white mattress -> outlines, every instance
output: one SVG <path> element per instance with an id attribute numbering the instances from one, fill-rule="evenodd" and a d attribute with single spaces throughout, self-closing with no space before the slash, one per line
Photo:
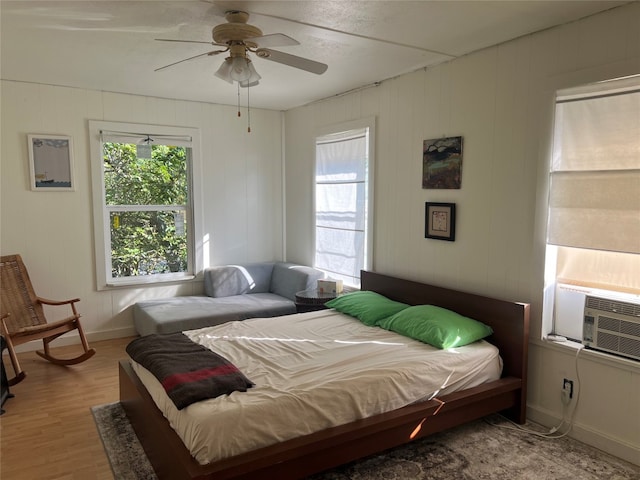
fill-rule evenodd
<path id="1" fill-rule="evenodd" d="M 461 348 L 440 350 L 425 344 L 379 328 L 365 326 L 356 319 L 332 310 L 313 312 L 279 317 L 253 319 L 184 332 L 191 339 L 209 347 L 235 364 L 256 386 L 248 390 L 195 403 L 179 412 L 153 374 L 134 362 L 133 367 L 160 409 L 198 462 L 204 464 L 310 433 L 402 407 L 413 403 L 500 378 L 502 365 L 497 348 L 483 340 Z"/>

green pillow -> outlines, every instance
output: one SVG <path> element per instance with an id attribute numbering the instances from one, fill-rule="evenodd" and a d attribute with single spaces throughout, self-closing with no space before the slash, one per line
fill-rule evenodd
<path id="1" fill-rule="evenodd" d="M 391 300 L 373 291 L 356 291 L 339 296 L 324 304 L 325 306 L 336 309 L 341 312 L 360 319 L 365 325 L 372 326 L 376 326 L 380 320 L 387 318 L 409 307 L 409 305 Z"/>
<path id="2" fill-rule="evenodd" d="M 378 326 L 423 342 L 442 349 L 457 347 L 469 344 L 493 334 L 491 327 L 473 319 L 465 317 L 447 309 L 431 305 L 417 305 L 405 309 L 389 318 L 379 322 Z"/>

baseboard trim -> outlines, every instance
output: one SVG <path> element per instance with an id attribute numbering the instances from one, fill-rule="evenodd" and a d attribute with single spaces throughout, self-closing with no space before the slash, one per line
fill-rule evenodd
<path id="1" fill-rule="evenodd" d="M 97 342 L 110 339 L 137 336 L 134 326 L 111 330 L 94 332 L 84 332 L 91 347 L 91 342 Z M 58 338 L 50 344 L 53 348 L 62 346 L 75 345 L 81 343 L 79 335 L 77 333 L 73 332 Z M 29 352 L 37 350 L 41 350 L 43 345 L 41 340 L 35 340 L 16 347 L 16 352 Z"/>
<path id="2" fill-rule="evenodd" d="M 640 446 L 634 445 L 583 424 L 574 421 L 572 429 L 568 436 L 586 444 L 622 459 L 630 463 L 640 466 Z M 550 428 L 559 424 L 562 418 L 552 412 L 534 405 L 527 404 L 527 418 L 534 422 Z"/>

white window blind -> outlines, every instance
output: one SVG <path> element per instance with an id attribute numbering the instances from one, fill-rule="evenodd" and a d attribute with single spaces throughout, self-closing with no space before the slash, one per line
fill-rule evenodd
<path id="1" fill-rule="evenodd" d="M 316 141 L 316 229 L 315 233 L 316 243 L 315 267 L 327 272 L 332 278 L 341 279 L 350 285 L 359 285 L 360 269 L 365 268 L 367 242 L 368 170 L 368 128 L 364 128 L 320 137 Z"/>
<path id="2" fill-rule="evenodd" d="M 640 84 L 629 86 L 629 80 L 624 80 L 622 85 L 608 82 L 594 86 L 587 92 L 569 92 L 559 93 L 556 108 L 553 161 L 551 171 L 549 210 L 548 242 L 555 245 L 628 253 L 640 254 Z"/>

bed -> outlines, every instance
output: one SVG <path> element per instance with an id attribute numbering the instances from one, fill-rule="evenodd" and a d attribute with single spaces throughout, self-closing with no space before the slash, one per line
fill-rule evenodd
<path id="1" fill-rule="evenodd" d="M 120 361 L 120 400 L 159 478 L 181 479 L 274 478 L 291 479 L 303 477 L 481 417 L 494 412 L 501 412 L 516 422 L 525 423 L 529 305 L 499 300 L 397 278 L 373 272 L 362 271 L 362 290 L 377 292 L 390 299 L 412 305 L 430 304 L 449 309 L 478 320 L 491 327 L 494 333 L 486 339 L 498 348 L 502 362 L 502 373 L 500 378 L 451 393 L 438 393 L 400 408 L 281 441 L 275 444 L 255 449 L 202 465 L 195 459 L 159 409 L 129 360 Z"/>

